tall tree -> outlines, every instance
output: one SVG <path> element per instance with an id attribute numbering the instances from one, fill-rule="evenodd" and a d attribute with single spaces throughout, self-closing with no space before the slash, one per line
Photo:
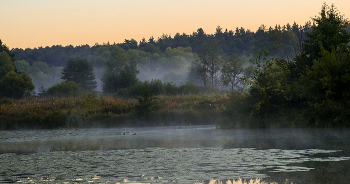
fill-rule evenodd
<path id="1" fill-rule="evenodd" d="M 193 69 L 198 72 L 198 76 L 203 82 L 203 84 L 206 88 L 208 84 L 211 86 L 215 87 L 219 86 L 219 80 L 218 76 L 223 62 L 223 58 L 218 54 L 221 50 L 219 46 L 217 41 L 213 40 L 206 44 L 203 44 L 200 53 L 199 53 L 197 58 L 194 62 L 194 66 Z"/>
<path id="2" fill-rule="evenodd" d="M 77 57 L 75 58 L 71 57 L 67 63 L 67 66 L 63 69 L 62 74 L 62 79 L 66 81 L 67 82 L 72 81 L 76 83 L 76 84 L 80 84 L 82 88 L 88 92 L 93 92 L 96 88 L 97 84 L 96 83 L 92 65 L 86 60 L 88 59 Z"/>
<path id="3" fill-rule="evenodd" d="M 0 53 L 0 79 L 8 73 L 8 72 L 16 70 L 15 69 L 14 64 L 13 64 L 11 59 L 9 55 L 6 52 L 2 51 Z"/>
<path id="4" fill-rule="evenodd" d="M 21 98 L 26 96 L 30 96 L 34 89 L 34 86 L 30 77 L 24 72 L 22 72 L 19 74 L 15 72 L 15 68 L 10 56 L 5 51 L 1 51 L 0 54 L 0 97 Z"/>
<path id="5" fill-rule="evenodd" d="M 137 68 L 137 63 L 134 61 L 136 60 L 127 54 L 129 53 L 125 52 L 121 47 L 115 46 L 114 50 L 112 51 L 108 61 L 106 63 L 106 69 L 103 75 L 102 81 L 103 83 L 103 92 L 108 93 L 113 93 L 117 92 L 118 89 L 121 89 L 126 88 L 133 85 L 134 84 L 138 81 L 137 76 L 139 72 Z"/>
<path id="6" fill-rule="evenodd" d="M 6 52 L 11 59 L 11 60 L 14 64 L 15 58 L 14 60 L 15 55 L 14 53 L 10 51 L 8 47 L 4 44 L 3 43 L 0 38 L 0 52 Z M 16 68 L 14 68 L 14 71 L 17 72 Z"/>
<path id="7" fill-rule="evenodd" d="M 309 39 L 304 41 L 301 54 L 298 57 L 297 55 L 295 64 L 297 69 L 296 73 L 300 75 L 306 71 L 306 66 L 310 67 L 313 65 L 313 61 L 318 59 L 321 57 L 319 54 L 321 50 L 320 43 L 326 51 L 331 52 L 334 47 L 336 50 L 339 44 L 347 44 L 350 40 L 350 34 L 346 30 L 347 26 L 349 25 L 349 21 L 343 17 L 333 5 L 329 6 L 325 3 L 322 6 L 322 7 L 318 17 L 311 19 L 316 22 L 316 25 L 312 26 L 310 32 L 305 33 Z"/>
<path id="8" fill-rule="evenodd" d="M 9 71 L 5 76 L 0 79 L 0 98 L 1 96 L 13 98 L 18 98 L 27 97 L 31 95 L 35 87 L 31 79 L 28 74 L 27 75 L 24 71 L 19 74 L 13 71 Z"/>
<path id="9" fill-rule="evenodd" d="M 249 91 L 249 101 L 253 102 L 252 109 L 252 113 L 257 116 L 259 116 L 262 122 L 261 127 L 265 128 L 269 127 L 269 120 L 271 112 L 281 109 L 281 104 L 286 101 L 285 94 L 285 90 L 287 86 L 287 79 L 289 72 L 288 64 L 285 60 L 272 58 L 271 59 L 267 59 L 268 52 L 265 50 L 263 59 L 261 57 L 261 53 L 259 53 L 254 63 L 256 66 L 253 73 L 252 80 L 248 80 L 248 84 L 252 85 Z"/>
<path id="10" fill-rule="evenodd" d="M 243 66 L 240 62 L 240 58 L 236 55 L 234 55 L 229 58 L 230 59 L 225 60 L 222 66 L 221 73 L 221 78 L 223 85 L 227 86 L 229 87 L 231 92 L 236 91 L 240 91 L 238 88 L 242 87 L 241 86 L 240 82 L 241 84 L 240 76 L 243 72 L 244 71 Z"/>
<path id="11" fill-rule="evenodd" d="M 306 71 L 306 75 L 301 75 L 302 91 L 302 96 L 307 99 L 309 106 L 307 114 L 311 125 L 317 127 L 323 127 L 350 126 L 350 67 L 350 47 L 344 44 L 339 45 L 336 50 L 334 47 L 331 52 L 327 51 L 321 44 L 320 48 L 321 50 L 320 54 L 321 58 L 315 60 L 312 67 Z"/>

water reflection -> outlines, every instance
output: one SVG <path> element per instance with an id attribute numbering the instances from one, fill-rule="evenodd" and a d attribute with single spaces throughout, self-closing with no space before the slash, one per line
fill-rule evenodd
<path id="1" fill-rule="evenodd" d="M 0 183 L 20 182 L 25 183 L 156 183 L 259 183 L 345 183 L 349 181 L 350 171 L 349 130 L 336 130 L 331 133 L 327 130 L 262 130 L 217 130 L 211 126 L 198 127 L 136 128 L 114 129 L 93 129 L 71 130 L 37 131 L 5 131 L 0 134 Z"/>
<path id="2" fill-rule="evenodd" d="M 316 168 L 302 165 L 307 162 L 329 162 L 346 161 L 350 159 L 349 157 L 334 157 L 330 155 L 341 151 L 333 150 L 321 150 L 317 149 L 299 150 L 283 150 L 279 149 L 259 150 L 252 148 L 236 148 L 232 149 L 212 148 L 175 148 L 171 149 L 163 148 L 148 148 L 146 149 L 134 149 L 99 151 L 63 151 L 47 152 L 27 154 L 16 154 L 12 153 L 0 154 L 0 158 L 2 167 L 0 170 L 1 182 L 9 182 L 11 181 L 29 183 L 30 182 L 54 182 L 58 180 L 62 182 L 85 182 L 99 180 L 99 183 L 114 182 L 120 182 L 127 183 L 127 181 L 144 182 L 169 183 L 207 183 L 204 181 L 223 181 L 229 179 L 237 180 L 241 179 L 268 178 L 270 173 L 307 172 Z M 322 154 L 324 157 L 314 157 L 318 154 Z"/>

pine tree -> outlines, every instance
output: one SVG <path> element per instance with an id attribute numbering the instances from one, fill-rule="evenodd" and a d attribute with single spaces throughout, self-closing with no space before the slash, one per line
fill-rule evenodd
<path id="1" fill-rule="evenodd" d="M 80 84 L 83 89 L 88 92 L 92 92 L 96 89 L 97 85 L 93 71 L 93 68 L 91 64 L 86 59 L 78 57 L 74 58 L 70 58 L 68 62 L 66 67 L 63 69 L 62 74 L 63 74 L 62 79 L 66 81 L 67 82 L 72 81 L 76 83 L 76 84 Z"/>

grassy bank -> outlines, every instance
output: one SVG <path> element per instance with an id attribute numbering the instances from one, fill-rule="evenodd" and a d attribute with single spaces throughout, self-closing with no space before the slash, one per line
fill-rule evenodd
<path id="1" fill-rule="evenodd" d="M 227 119 L 224 114 L 225 107 L 225 103 L 229 98 L 225 95 L 196 95 L 174 96 L 163 96 L 153 97 L 144 103 L 139 103 L 138 99 L 122 99 L 114 97 L 98 97 L 90 94 L 77 98 L 72 97 L 68 98 L 43 98 L 45 99 L 30 98 L 17 100 L 4 98 L 0 100 L 0 130 L 19 129 L 42 129 L 65 128 L 92 127 L 107 127 L 130 126 L 154 126 L 177 125 L 219 124 Z"/>

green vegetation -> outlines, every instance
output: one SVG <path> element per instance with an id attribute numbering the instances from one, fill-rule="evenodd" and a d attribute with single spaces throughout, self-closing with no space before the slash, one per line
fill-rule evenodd
<path id="1" fill-rule="evenodd" d="M 211 41 L 207 44 L 203 44 L 200 53 L 199 53 L 197 58 L 194 60 L 193 65 L 193 73 L 194 71 L 196 77 L 201 80 L 203 86 L 206 87 L 208 86 L 213 87 L 217 87 L 219 86 L 219 82 L 218 75 L 220 71 L 223 62 L 223 58 L 219 56 L 220 48 L 218 47 L 218 43 L 215 41 Z"/>
<path id="2" fill-rule="evenodd" d="M 40 94 L 41 97 L 69 97 L 73 96 L 75 97 L 79 97 L 83 95 L 84 91 L 81 87 L 81 86 L 72 81 L 68 81 L 68 82 L 63 81 L 60 83 L 56 84 L 52 86 L 47 89 L 42 88 L 42 90 Z"/>
<path id="3" fill-rule="evenodd" d="M 74 97 L 64 98 L 23 99 L 19 100 L 15 100 L 7 98 L 1 98 L 0 112 L 1 130 L 8 129 L 21 129 L 36 128 L 40 129 L 55 128 L 99 127 L 137 126 L 154 126 L 177 125 L 187 125 L 210 124 L 225 119 L 219 115 L 223 112 L 224 104 L 227 99 L 227 95 L 207 95 L 169 96 L 160 96 L 155 98 L 147 91 L 138 99 L 123 99 L 112 97 L 98 97 L 92 94 L 83 96 L 79 98 Z"/>
<path id="4" fill-rule="evenodd" d="M 70 58 L 68 62 L 66 67 L 63 69 L 62 74 L 62 79 L 66 81 L 67 82 L 72 81 L 81 86 L 85 91 L 89 92 L 93 92 L 96 88 L 96 84 L 95 77 L 93 73 L 93 68 L 91 64 L 85 59 L 78 57 L 76 58 Z"/>
<path id="5" fill-rule="evenodd" d="M 102 79 L 103 83 L 103 91 L 106 93 L 113 93 L 120 89 L 123 89 L 133 85 L 138 81 L 137 76 L 139 72 L 137 68 L 137 64 L 132 56 L 131 56 L 126 52 L 124 50 L 117 46 L 115 46 L 109 57 L 109 59 L 106 63 L 106 69 Z"/>
<path id="6" fill-rule="evenodd" d="M 312 19 L 314 23 L 309 22 L 302 26 L 297 24 L 267 28 L 263 25 L 255 32 L 241 28 L 234 31 L 223 31 L 219 25 L 214 35 L 206 35 L 201 27 L 191 35 L 177 34 L 173 37 L 164 35 L 156 40 L 152 37 L 147 41 L 143 38 L 139 43 L 132 39 L 120 44 L 109 44 L 90 46 L 65 47 L 59 46 L 25 50 L 15 49 L 11 52 L 0 40 L 0 93 L 1 99 L 0 118 L 2 129 L 31 128 L 117 126 L 143 126 L 179 124 L 199 124 L 214 123 L 222 128 L 322 127 L 350 127 L 349 93 L 350 79 L 350 46 L 349 21 L 337 11 L 335 7 L 323 4 L 320 15 Z M 37 99 L 32 96 L 34 87 L 31 78 L 40 93 Z M 95 77 L 99 87 L 104 93 L 95 92 Z M 63 68 L 62 77 L 65 81 L 55 81 Z M 60 60 L 55 59 L 47 60 L 50 55 L 61 56 Z M 44 81 L 56 82 L 50 85 Z M 14 60 L 14 52 L 18 60 Z M 41 104 L 39 110 L 36 104 Z"/>
<path id="7" fill-rule="evenodd" d="M 244 85 L 241 83 L 245 81 L 240 78 L 240 77 L 244 70 L 242 63 L 240 63 L 240 60 L 238 56 L 237 55 L 233 55 L 228 59 L 224 61 L 221 71 L 221 80 L 223 84 L 223 85 L 228 86 L 231 92 L 235 91 L 243 91 L 238 88 L 240 88 Z"/>
<path id="8" fill-rule="evenodd" d="M 17 70 L 18 71 L 22 72 L 23 71 L 27 73 L 30 77 L 32 80 L 34 85 L 38 88 L 38 87 L 47 88 L 54 84 L 61 82 L 61 75 L 63 67 L 52 67 L 50 68 L 47 63 L 41 62 L 33 62 L 31 67 L 29 63 L 24 60 L 16 60 L 14 63 Z"/>
<path id="9" fill-rule="evenodd" d="M 231 94 L 227 113 L 231 115 L 230 127 L 246 127 L 245 124 L 251 124 L 247 127 L 261 127 L 265 128 L 272 127 L 347 127 L 350 125 L 348 120 L 350 111 L 348 105 L 349 97 L 348 90 L 349 62 L 350 48 L 348 44 L 350 41 L 350 34 L 344 31 L 349 22 L 341 16 L 334 6 L 328 6 L 324 4 L 321 9 L 320 16 L 313 19 L 316 23 L 306 35 L 309 39 L 303 43 L 301 54 L 296 56 L 293 61 L 288 62 L 283 59 L 267 58 L 267 51 L 265 51 L 265 57 L 257 56 L 255 63 L 255 69 L 252 80 L 248 81 L 247 91 L 242 94 Z M 257 122 L 252 126 L 251 121 Z"/>
<path id="10" fill-rule="evenodd" d="M 16 73 L 15 71 L 15 67 L 11 58 L 6 51 L 1 51 L 0 54 L 0 97 L 22 98 L 23 97 L 30 96 L 34 89 L 34 86 L 31 79 L 28 75 L 28 74 L 24 72 Z M 0 44 L 2 44 L 1 42 L 0 40 Z"/>

